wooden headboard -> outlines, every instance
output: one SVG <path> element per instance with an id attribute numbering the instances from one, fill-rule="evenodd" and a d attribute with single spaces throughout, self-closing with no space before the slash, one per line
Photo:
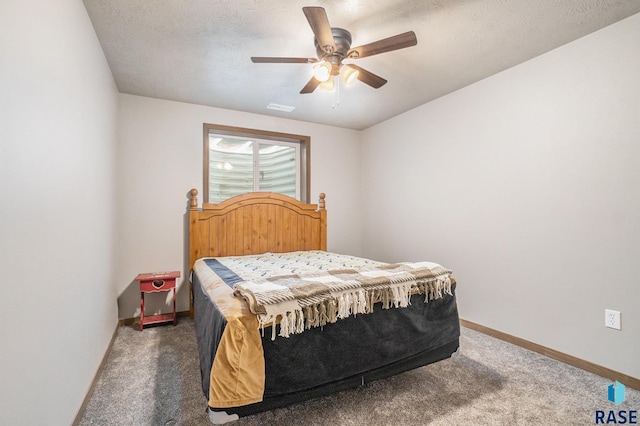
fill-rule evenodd
<path id="1" fill-rule="evenodd" d="M 305 204 L 293 198 L 281 194 L 265 192 L 254 192 L 241 195 L 226 200 L 219 204 L 203 203 L 202 208 L 198 207 L 197 190 L 193 188 L 190 192 L 189 231 L 189 267 L 191 271 L 196 260 L 203 257 L 235 256 L 240 255 L 259 254 L 267 252 L 286 252 L 304 250 L 327 250 L 327 234 L 325 200 L 325 193 L 320 194 L 319 204 Z"/>

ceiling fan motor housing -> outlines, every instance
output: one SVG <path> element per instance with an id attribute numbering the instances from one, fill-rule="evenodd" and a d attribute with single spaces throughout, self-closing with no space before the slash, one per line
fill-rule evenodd
<path id="1" fill-rule="evenodd" d="M 314 39 L 314 44 L 316 48 L 317 55 L 320 60 L 324 59 L 329 62 L 332 62 L 329 56 L 338 56 L 339 60 L 343 59 L 346 55 L 351 46 L 352 40 L 350 32 L 344 29 L 335 27 L 331 29 L 336 49 L 334 52 L 326 52 L 323 47 L 319 45 L 317 39 Z"/>

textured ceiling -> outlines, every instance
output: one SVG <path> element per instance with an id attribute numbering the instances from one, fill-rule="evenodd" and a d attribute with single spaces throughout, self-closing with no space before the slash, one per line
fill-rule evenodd
<path id="1" fill-rule="evenodd" d="M 329 0 L 322 1 L 242 0 L 83 0 L 120 92 L 137 95 L 211 106 L 356 129 L 363 129 L 570 42 L 640 11 L 640 0 Z M 350 30 L 354 47 L 412 30 L 418 38 L 417 46 L 360 59 L 358 65 L 388 80 L 387 84 L 376 90 L 360 82 L 340 90 L 339 96 L 319 90 L 302 96 L 299 92 L 311 77 L 311 64 L 253 64 L 250 56 L 315 57 L 314 36 L 302 11 L 303 6 L 325 7 L 331 26 Z M 293 106 L 295 110 L 289 113 L 265 109 L 271 103 Z"/>

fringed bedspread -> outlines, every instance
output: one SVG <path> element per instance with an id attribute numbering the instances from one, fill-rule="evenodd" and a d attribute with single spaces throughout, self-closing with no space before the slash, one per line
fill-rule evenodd
<path id="1" fill-rule="evenodd" d="M 330 269 L 318 272 L 304 272 L 238 281 L 233 286 L 235 295 L 246 299 L 252 313 L 256 314 L 261 327 L 280 323 L 280 336 L 287 337 L 313 327 L 319 327 L 356 314 L 366 314 L 373 311 L 375 303 L 381 302 L 383 309 L 407 307 L 412 294 L 425 294 L 425 303 L 451 293 L 451 271 L 438 264 L 430 262 L 406 263 L 368 265 L 355 268 Z M 341 265 L 349 265 L 350 258 L 332 254 L 340 259 L 333 262 L 334 266 Z M 276 335 L 276 327 L 272 327 L 272 340 Z"/>

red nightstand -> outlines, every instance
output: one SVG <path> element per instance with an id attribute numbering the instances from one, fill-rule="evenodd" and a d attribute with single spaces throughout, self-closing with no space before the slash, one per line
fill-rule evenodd
<path id="1" fill-rule="evenodd" d="M 142 331 L 144 325 L 173 321 L 174 327 L 177 323 L 176 310 L 176 278 L 180 277 L 180 271 L 172 271 L 170 272 L 148 273 L 144 273 L 137 275 L 135 279 L 140 282 L 140 325 L 139 330 Z M 162 314 L 149 316 L 145 317 L 144 312 L 144 297 L 145 293 L 165 292 L 173 290 L 173 314 Z"/>

